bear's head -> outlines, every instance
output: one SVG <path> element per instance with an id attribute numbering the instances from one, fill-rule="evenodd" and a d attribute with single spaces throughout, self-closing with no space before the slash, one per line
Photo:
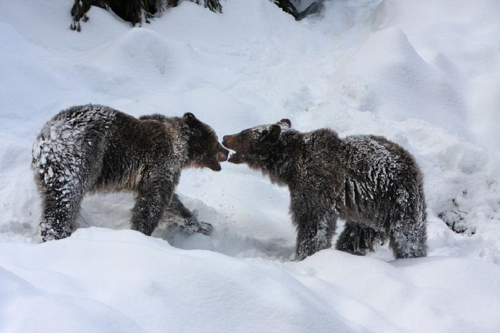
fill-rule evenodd
<path id="1" fill-rule="evenodd" d="M 208 125 L 200 121 L 191 113 L 185 113 L 182 120 L 187 126 L 187 132 L 188 167 L 199 167 L 197 168 L 207 167 L 214 171 L 220 171 L 221 167 L 220 162 L 226 161 L 230 152 L 222 146 L 218 141 L 218 138 L 213 129 Z"/>
<path id="2" fill-rule="evenodd" d="M 265 158 L 275 150 L 276 145 L 279 141 L 283 131 L 291 128 L 291 121 L 288 119 L 283 119 L 275 124 L 258 126 L 244 130 L 239 133 L 231 135 L 227 135 L 223 137 L 223 145 L 235 152 L 230 155 L 228 161 L 235 164 L 246 163 L 250 165 Z"/>

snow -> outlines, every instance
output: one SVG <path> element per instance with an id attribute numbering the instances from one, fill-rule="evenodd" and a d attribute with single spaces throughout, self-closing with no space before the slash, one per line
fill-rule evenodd
<path id="1" fill-rule="evenodd" d="M 500 214 L 500 115 L 498 111 L 500 79 L 500 2 L 493 0 L 441 0 L 437 1 L 357 0 L 324 1 L 325 11 L 298 22 L 267 0 L 226 0 L 222 16 L 187 1 L 136 29 L 104 10 L 92 7 L 80 34 L 69 30 L 71 0 L 0 1 L 0 332 L 142 332 L 254 331 L 277 332 L 401 332 L 500 332 Z M 356 134 L 380 134 L 410 150 L 423 170 L 428 208 L 428 258 L 394 260 L 386 245 L 367 257 L 356 257 L 330 248 L 299 262 L 291 261 L 296 234 L 290 222 L 288 189 L 272 185 L 266 178 L 242 165 L 223 164 L 223 171 L 191 170 L 183 172 L 178 190 L 185 205 L 198 212 L 198 219 L 214 224 L 214 233 L 209 237 L 199 234 L 188 236 L 163 225 L 150 238 L 128 229 L 134 197 L 126 193 L 87 196 L 78 220 L 81 227 L 68 239 L 40 244 L 36 229 L 41 216 L 40 201 L 30 168 L 33 142 L 47 120 L 66 107 L 90 102 L 108 105 L 136 116 L 154 113 L 179 116 L 189 111 L 212 126 L 220 137 L 254 126 L 291 118 L 293 128 L 306 131 L 329 126 L 343 137 Z M 466 229 L 463 234 L 454 233 L 443 221 L 447 219 Z"/>
<path id="2" fill-rule="evenodd" d="M 88 329 L 98 332 L 121 331 L 172 332 L 220 332 L 232 327 L 235 331 L 248 332 L 264 331 L 279 332 L 328 331 L 343 332 L 372 330 L 388 332 L 413 331 L 494 331 L 498 326 L 497 316 L 500 273 L 496 265 L 472 259 L 436 257 L 387 263 L 378 259 L 357 257 L 333 250 L 325 250 L 301 262 L 278 263 L 257 258 L 242 260 L 209 251 L 176 249 L 163 240 L 151 238 L 129 230 L 113 231 L 105 229 L 88 228 L 78 230 L 70 239 L 38 245 L 17 243 L 0 244 L 0 258 L 2 265 L 0 291 L 0 307 L 10 320 L 0 323 L 2 331 L 48 331 L 55 326 L 73 331 Z M 62 323 L 51 321 L 55 316 L 63 318 Z"/>

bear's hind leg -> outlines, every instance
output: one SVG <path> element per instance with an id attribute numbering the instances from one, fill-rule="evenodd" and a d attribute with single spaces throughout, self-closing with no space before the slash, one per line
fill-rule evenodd
<path id="1" fill-rule="evenodd" d="M 168 219 L 171 223 L 180 227 L 180 229 L 189 234 L 197 233 L 201 233 L 206 235 L 210 235 L 213 230 L 213 226 L 208 223 L 199 221 L 184 205 L 175 193 L 166 209 L 167 213 L 172 216 Z"/>
<path id="2" fill-rule="evenodd" d="M 355 222 L 346 222 L 345 228 L 338 238 L 336 245 L 337 250 L 346 252 L 355 255 L 364 256 L 368 251 L 373 252 L 374 250 L 374 243 L 378 241 L 384 242 L 385 238 L 384 233 L 363 225 L 361 225 Z"/>
<path id="3" fill-rule="evenodd" d="M 391 227 L 390 236 L 390 246 L 396 258 L 412 258 L 425 257 L 427 253 L 426 246 L 426 228 L 424 222 L 416 223 L 409 219 L 407 220 L 401 219 L 396 224 Z"/>
<path id="4" fill-rule="evenodd" d="M 83 197 L 80 191 L 72 191 L 71 188 L 63 185 L 56 188 L 45 189 L 43 195 L 43 212 L 42 219 L 40 223 L 40 233 L 43 241 L 56 240 L 68 237 L 71 235 L 80 206 Z"/>

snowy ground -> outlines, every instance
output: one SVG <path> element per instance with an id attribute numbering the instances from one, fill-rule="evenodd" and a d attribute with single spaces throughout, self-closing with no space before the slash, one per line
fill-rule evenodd
<path id="1" fill-rule="evenodd" d="M 69 30 L 71 1 L 51 0 L 0 1 L 0 332 L 201 332 L 344 332 L 500 332 L 500 323 L 500 125 L 500 2 L 493 0 L 423 0 L 417 1 L 379 0 L 326 0 L 324 14 L 297 22 L 267 0 L 226 0 L 222 16 L 187 1 L 141 28 L 133 28 L 100 8 L 92 8 L 80 34 Z M 92 196 L 85 199 L 79 220 L 81 227 L 71 238 L 39 245 L 36 230 L 40 215 L 40 202 L 30 170 L 31 144 L 45 122 L 64 107 L 91 102 L 108 105 L 137 116 L 154 112 L 178 116 L 189 110 L 215 128 L 220 137 L 254 125 L 290 118 L 295 128 L 305 131 L 327 126 L 344 135 L 367 133 L 381 134 L 411 150 L 424 172 L 428 209 L 429 258 L 395 261 L 385 246 L 368 257 L 357 257 L 333 250 L 324 250 L 301 262 L 291 262 L 295 236 L 288 214 L 288 190 L 271 185 L 267 179 L 243 166 L 224 164 L 222 173 L 196 169 L 184 172 L 178 190 L 186 204 L 217 229 L 212 236 L 195 235 L 190 237 L 161 226 L 152 238 L 128 230 L 133 197 L 125 193 Z M 438 215 L 466 230 L 463 234 L 453 233 Z"/>

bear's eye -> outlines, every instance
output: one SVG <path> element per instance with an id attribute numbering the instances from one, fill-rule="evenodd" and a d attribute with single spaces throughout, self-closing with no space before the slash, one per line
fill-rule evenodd
<path id="1" fill-rule="evenodd" d="M 269 132 L 267 130 L 263 130 L 260 134 L 259 136 L 259 140 L 260 142 L 265 141 L 265 140 L 267 137 Z"/>

